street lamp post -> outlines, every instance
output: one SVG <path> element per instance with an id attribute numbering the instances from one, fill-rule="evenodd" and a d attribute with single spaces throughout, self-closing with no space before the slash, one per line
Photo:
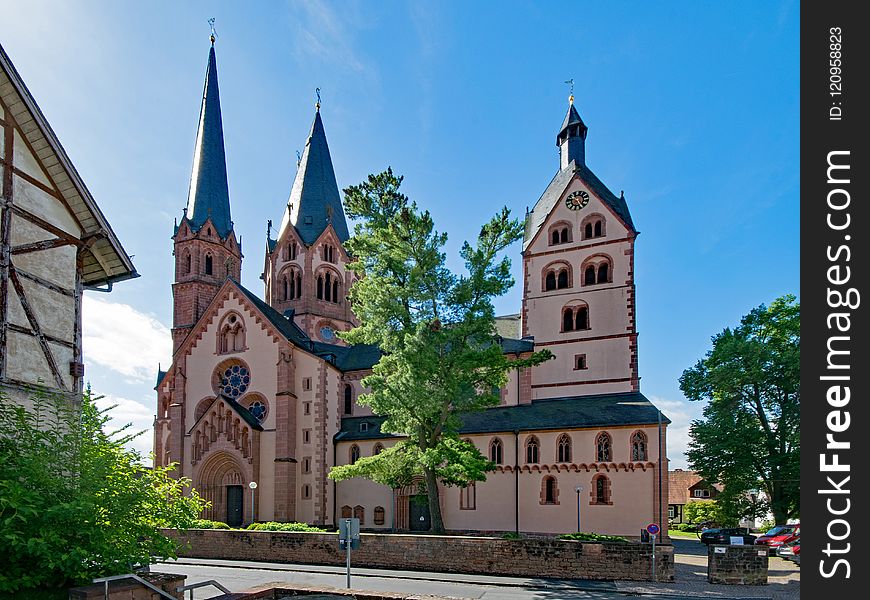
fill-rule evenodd
<path id="1" fill-rule="evenodd" d="M 575 489 L 577 496 L 577 532 L 580 533 L 581 531 L 581 493 L 583 490 L 583 485 L 578 485 Z"/>
<path id="2" fill-rule="evenodd" d="M 254 481 L 249 482 L 249 487 L 251 491 L 251 522 L 254 523 L 255 521 L 254 498 L 254 492 L 257 487 L 257 483 Z"/>

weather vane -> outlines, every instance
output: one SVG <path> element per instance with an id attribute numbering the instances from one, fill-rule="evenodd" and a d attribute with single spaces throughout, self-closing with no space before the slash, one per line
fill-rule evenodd
<path id="1" fill-rule="evenodd" d="M 211 30 L 210 37 L 211 42 L 214 43 L 217 37 L 215 26 L 215 18 L 208 18 L 208 22 Z"/>
<path id="2" fill-rule="evenodd" d="M 321 91 L 319 87 L 317 87 L 315 91 L 316 91 L 317 101 L 316 105 L 316 109 L 320 110 L 319 109 L 321 105 Z"/>
<path id="3" fill-rule="evenodd" d="M 564 83 L 569 84 L 570 88 L 570 92 L 569 101 L 570 104 L 573 104 L 574 98 L 574 79 L 572 78 L 570 79 L 565 81 Z"/>

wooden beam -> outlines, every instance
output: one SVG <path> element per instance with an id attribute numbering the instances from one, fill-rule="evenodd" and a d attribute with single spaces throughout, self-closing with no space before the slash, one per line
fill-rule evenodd
<path id="1" fill-rule="evenodd" d="M 75 297 L 74 291 L 49 281 L 43 278 L 20 269 L 10 264 L 10 277 L 13 272 L 19 276 L 58 293 L 71 297 Z"/>
<path id="2" fill-rule="evenodd" d="M 8 330 L 14 332 L 27 335 L 36 336 L 37 332 L 29 328 L 12 323 L 8 323 Z M 73 349 L 74 349 L 75 343 L 55 337 L 44 333 L 43 335 L 47 341 Z"/>
<path id="3" fill-rule="evenodd" d="M 23 286 L 18 276 L 18 273 L 14 266 L 10 265 L 9 272 L 9 278 L 18 294 L 20 303 L 27 317 L 36 338 L 42 350 L 47 363 L 54 377 L 58 389 L 65 390 L 65 384 L 47 340 L 41 329 L 40 325 L 33 310 L 30 305 Z"/>
<path id="4" fill-rule="evenodd" d="M 8 352 L 7 335 L 8 320 L 9 274 L 11 264 L 11 238 L 12 175 L 12 171 L 8 167 L 12 162 L 13 144 L 12 127 L 4 123 L 4 155 L 3 162 L 8 161 L 7 168 L 3 168 L 3 176 L 0 182 L 0 199 L 3 209 L 0 221 L 0 379 L 5 378 Z M 4 120 L 8 120 L 8 114 L 4 114 Z"/>
<path id="5" fill-rule="evenodd" d="M 12 211 L 23 218 L 58 237 L 66 240 L 71 244 L 78 246 L 84 245 L 80 239 L 48 222 L 20 207 L 12 204 L 11 200 L 7 203 Z"/>
<path id="6" fill-rule="evenodd" d="M 72 244 L 68 241 L 61 238 L 54 238 L 47 240 L 14 246 L 11 249 L 11 254 L 22 254 L 54 248 Z"/>

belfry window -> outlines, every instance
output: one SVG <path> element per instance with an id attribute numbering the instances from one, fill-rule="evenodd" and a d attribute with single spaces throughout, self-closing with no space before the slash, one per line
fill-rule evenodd
<path id="1" fill-rule="evenodd" d="M 204 273 L 207 275 L 213 275 L 213 258 L 210 254 L 206 254 L 205 260 Z"/>
<path id="2" fill-rule="evenodd" d="M 565 222 L 560 222 L 550 226 L 549 235 L 550 245 L 555 245 L 564 244 L 572 241 L 571 226 Z"/>
<path id="3" fill-rule="evenodd" d="M 574 304 L 564 307 L 562 311 L 562 332 L 579 331 L 590 329 L 589 320 L 589 311 L 588 306 L 584 303 L 579 304 Z"/>
<path id="4" fill-rule="evenodd" d="M 542 285 L 544 291 L 549 291 L 569 288 L 572 286 L 571 275 L 571 267 L 566 263 L 558 262 L 547 266 L 543 272 L 544 275 Z"/>
<path id="5" fill-rule="evenodd" d="M 353 392 L 351 384 L 346 384 L 344 388 L 344 415 L 351 415 L 353 411 Z"/>

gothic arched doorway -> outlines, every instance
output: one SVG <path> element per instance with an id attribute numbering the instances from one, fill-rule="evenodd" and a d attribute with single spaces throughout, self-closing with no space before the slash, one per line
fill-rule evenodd
<path id="1" fill-rule="evenodd" d="M 228 452 L 218 452 L 208 458 L 202 466 L 199 472 L 198 480 L 194 486 L 203 498 L 211 502 L 211 507 L 205 510 L 203 516 L 208 519 L 225 522 L 232 527 L 237 527 L 243 524 L 245 518 L 243 469 L 234 458 Z"/>

